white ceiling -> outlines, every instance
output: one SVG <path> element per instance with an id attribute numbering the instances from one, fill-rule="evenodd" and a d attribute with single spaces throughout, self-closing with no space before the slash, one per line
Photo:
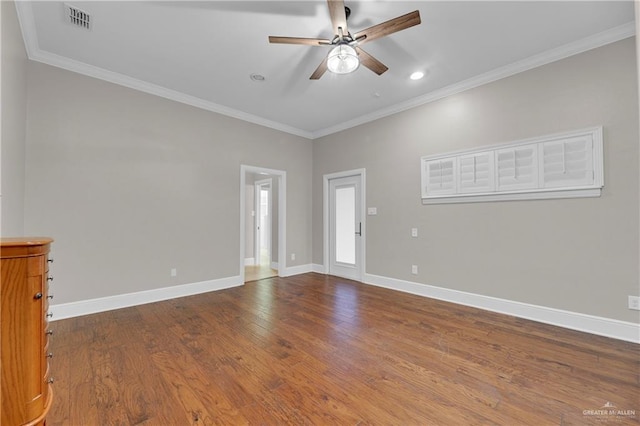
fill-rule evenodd
<path id="1" fill-rule="evenodd" d="M 92 30 L 80 29 L 65 21 L 63 1 L 16 2 L 29 58 L 305 137 L 316 138 L 472 87 L 634 35 L 634 1 L 536 1 L 532 2 L 482 1 L 346 1 L 352 12 L 347 25 L 352 33 L 418 9 L 422 19 L 422 24 L 366 44 L 363 48 L 390 68 L 380 77 L 364 67 L 349 75 L 326 74 L 316 82 L 308 78 L 328 52 L 329 47 L 269 44 L 268 35 L 333 38 L 326 1 L 142 1 L 72 1 L 66 2 L 92 15 Z M 422 80 L 412 81 L 407 77 L 418 69 L 427 74 Z M 264 75 L 264 83 L 250 80 L 251 73 Z"/>

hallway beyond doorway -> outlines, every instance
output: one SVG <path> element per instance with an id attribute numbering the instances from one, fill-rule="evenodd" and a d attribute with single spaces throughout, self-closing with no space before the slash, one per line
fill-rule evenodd
<path id="1" fill-rule="evenodd" d="M 276 276 L 278 275 L 277 269 L 273 269 L 270 262 L 268 249 L 261 249 L 259 262 L 254 265 L 245 265 L 245 282 L 255 281 Z"/>

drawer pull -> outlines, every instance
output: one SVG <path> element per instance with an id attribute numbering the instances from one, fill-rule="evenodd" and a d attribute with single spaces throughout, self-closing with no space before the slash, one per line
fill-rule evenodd
<path id="1" fill-rule="evenodd" d="M 50 351 L 47 355 L 47 357 L 51 359 L 52 357 L 53 359 L 53 353 L 51 352 Z"/>
<path id="2" fill-rule="evenodd" d="M 52 377 L 48 379 L 47 382 L 47 383 L 51 384 L 54 383 L 54 378 Z"/>
<path id="3" fill-rule="evenodd" d="M 54 333 L 54 331 L 52 330 L 48 330 L 44 333 L 47 335 L 52 336 Z"/>
<path id="4" fill-rule="evenodd" d="M 44 295 L 40 292 L 39 292 L 34 295 L 34 299 L 38 300 L 42 298 L 43 296 Z"/>
<path id="5" fill-rule="evenodd" d="M 53 316 L 53 313 L 47 313 L 46 316 L 50 318 Z"/>
<path id="6" fill-rule="evenodd" d="M 51 277 L 47 277 L 48 282 L 49 281 L 53 281 L 54 277 L 53 279 L 53 276 L 49 276 Z"/>
<path id="7" fill-rule="evenodd" d="M 54 298 L 53 294 L 51 294 L 46 297 L 49 299 L 53 299 Z"/>
<path id="8" fill-rule="evenodd" d="M 48 257 L 47 262 L 52 263 L 54 262 L 54 259 L 53 258 L 49 258 Z"/>

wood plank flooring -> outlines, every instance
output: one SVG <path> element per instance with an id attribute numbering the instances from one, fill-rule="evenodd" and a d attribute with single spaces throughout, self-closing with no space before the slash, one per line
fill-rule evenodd
<path id="1" fill-rule="evenodd" d="M 244 267 L 245 273 L 245 282 L 248 282 L 260 280 L 266 278 L 274 277 L 278 275 L 278 271 L 272 268 L 268 265 L 250 265 Z"/>
<path id="2" fill-rule="evenodd" d="M 638 424 L 640 416 L 640 345 L 600 337 L 317 274 L 307 274 L 288 278 L 272 278 L 221 291 L 54 322 L 52 373 L 54 384 L 54 404 L 46 425 L 207 425 L 212 424 L 299 425 L 535 425 Z"/>

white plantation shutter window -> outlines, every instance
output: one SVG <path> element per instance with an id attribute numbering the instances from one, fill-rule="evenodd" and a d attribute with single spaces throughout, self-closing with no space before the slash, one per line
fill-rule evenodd
<path id="1" fill-rule="evenodd" d="M 508 148 L 496 150 L 496 189 L 499 191 L 509 191 L 523 189 L 532 189 L 538 187 L 538 161 L 537 157 L 538 149 L 538 144 L 529 144 L 531 145 L 516 146 L 512 148 Z"/>
<path id="2" fill-rule="evenodd" d="M 494 146 L 421 157 L 422 204 L 538 199 L 589 197 L 599 197 L 604 184 L 603 137 L 602 126 L 593 128 L 513 142 Z"/>
<path id="3" fill-rule="evenodd" d="M 434 160 L 424 163 L 423 175 L 425 178 L 423 184 L 424 195 L 449 194 L 455 194 L 456 191 L 455 176 L 456 157 L 442 159 Z"/>
<path id="4" fill-rule="evenodd" d="M 493 165 L 494 159 L 494 155 L 492 151 L 460 156 L 458 156 L 458 193 L 465 193 L 492 192 L 494 189 L 494 169 Z"/>
<path id="5" fill-rule="evenodd" d="M 594 183 L 593 154 L 592 138 L 588 135 L 555 141 L 541 143 L 542 171 L 540 186 L 546 188 L 588 186 Z"/>

